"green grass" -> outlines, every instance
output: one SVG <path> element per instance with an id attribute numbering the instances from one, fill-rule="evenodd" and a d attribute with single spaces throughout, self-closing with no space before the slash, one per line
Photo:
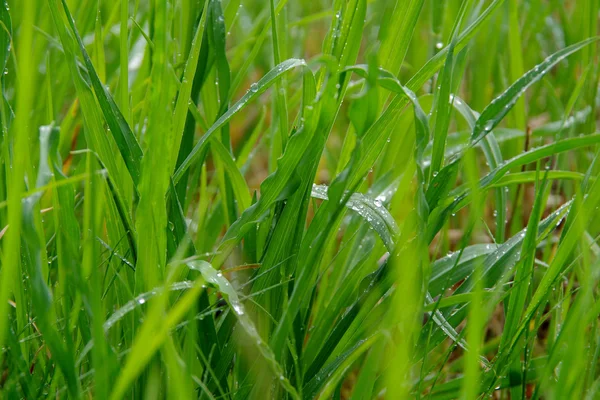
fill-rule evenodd
<path id="1" fill-rule="evenodd" d="M 120 0 L 9 0 L 0 2 L 0 90 L 0 399 L 24 398 L 173 399 L 479 399 L 600 398 L 600 259 L 598 210 L 600 206 L 598 104 L 598 1 L 486 0 Z"/>

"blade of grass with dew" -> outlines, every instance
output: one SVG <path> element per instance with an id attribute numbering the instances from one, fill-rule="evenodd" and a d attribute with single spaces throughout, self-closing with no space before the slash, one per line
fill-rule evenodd
<path id="1" fill-rule="evenodd" d="M 233 311 L 238 321 L 244 330 L 255 343 L 264 358 L 266 359 L 283 388 L 294 398 L 299 398 L 297 392 L 284 375 L 284 372 L 281 367 L 277 362 L 275 357 L 269 346 L 260 337 L 252 321 L 246 313 L 237 293 L 228 281 L 207 262 L 195 262 L 188 264 L 191 268 L 200 271 L 206 282 L 216 286 L 223 295 Z"/>
<path id="2" fill-rule="evenodd" d="M 381 204 L 381 200 L 374 200 L 366 196 L 359 193 L 353 193 L 345 206 L 356 212 L 368 222 L 377 232 L 386 246 L 390 251 L 393 247 L 393 238 L 399 233 L 399 229 L 393 218 L 385 208 Z M 327 200 L 327 187 L 324 185 L 314 185 L 311 193 L 311 197 Z"/>
<path id="3" fill-rule="evenodd" d="M 273 128 L 274 133 L 279 132 L 279 138 L 272 137 L 272 147 L 273 151 L 272 155 L 275 160 L 284 152 L 288 139 L 288 113 L 286 96 L 285 92 L 286 88 L 281 85 L 281 79 L 275 83 L 275 105 L 276 117 L 279 123 L 277 128 Z M 269 4 L 270 6 L 271 33 L 273 60 L 275 66 L 281 63 L 281 54 L 279 35 L 279 31 L 277 23 L 277 14 L 275 10 L 275 0 L 270 0 Z"/>
<path id="4" fill-rule="evenodd" d="M 509 87 L 506 91 L 491 102 L 482 112 L 475 125 L 470 142 L 474 144 L 484 138 L 502 119 L 516 103 L 523 93 L 534 83 L 541 79 L 554 66 L 567 57 L 588 45 L 596 42 L 599 38 L 591 38 L 575 44 L 574 44 L 555 53 L 548 57 L 541 63 L 526 73 Z"/>
<path id="5" fill-rule="evenodd" d="M 173 171 L 177 162 L 177 155 L 181 152 L 180 148 L 184 132 L 186 121 L 187 123 L 186 115 L 188 111 L 188 104 L 190 101 L 200 56 L 200 52 L 204 36 L 207 14 L 206 9 L 209 0 L 205 0 L 201 18 L 193 38 L 188 59 L 186 63 L 181 86 L 179 87 L 179 91 L 173 114 L 174 128 L 174 137 L 173 150 L 170 159 L 170 166 L 169 171 Z"/>
<path id="6" fill-rule="evenodd" d="M 510 272 L 520 257 L 519 251 L 525 236 L 525 230 L 507 240 L 505 243 L 495 248 L 485 256 L 480 267 L 481 269 L 481 278 L 485 283 L 486 287 L 493 287 L 495 283 L 500 281 L 500 278 Z M 556 228 L 557 223 L 566 215 L 569 210 L 569 206 L 563 206 L 543 220 L 539 225 L 539 234 L 537 238 L 538 242 L 547 236 L 550 232 Z M 457 326 L 460 321 L 465 318 L 464 308 L 460 310 L 451 308 L 443 313 L 453 326 Z M 427 341 L 431 347 L 422 351 L 427 352 L 436 347 L 444 338 L 444 334 L 435 328 L 428 338 L 422 337 L 423 342 Z M 471 273 L 453 294 L 458 294 L 470 292 L 473 288 L 476 282 Z M 456 283 L 449 279 L 448 284 Z M 463 278 L 458 275 L 458 279 Z"/>
<path id="7" fill-rule="evenodd" d="M 479 190 L 484 190 L 491 187 L 499 182 L 512 167 L 524 165 L 555 154 L 584 146 L 589 146 L 600 142 L 600 135 L 590 135 L 588 136 L 566 139 L 534 149 L 508 160 L 503 164 L 480 179 Z M 444 221 L 452 214 L 456 212 L 469 202 L 468 191 L 463 187 L 459 187 L 451 191 L 447 199 L 441 202 L 439 206 L 432 212 L 430 225 L 428 228 L 428 235 L 431 240 L 439 230 Z"/>
<path id="8" fill-rule="evenodd" d="M 99 78 L 95 71 L 94 67 L 81 39 L 67 5 L 66 1 L 62 1 L 64 11 L 72 33 L 76 39 L 84 59 L 85 65 L 101 110 L 113 136 L 118 146 L 124 161 L 131 175 L 134 185 L 138 185 L 140 174 L 140 164 L 142 156 L 142 151 L 122 112 L 118 107 L 110 94 Z"/>
<path id="9" fill-rule="evenodd" d="M 428 182 L 435 178 L 444 163 L 444 156 L 446 144 L 446 139 L 451 117 L 452 105 L 452 100 L 449 95 L 452 89 L 457 83 L 453 82 L 456 64 L 454 58 L 454 53 L 458 37 L 458 33 L 461 27 L 464 16 L 471 2 L 469 0 L 461 1 L 461 8 L 452 28 L 451 39 L 443 69 L 438 79 L 441 83 L 438 84 L 438 88 L 435 93 L 436 100 L 434 110 L 435 120 L 433 128 L 433 134 L 432 155 Z"/>
<path id="10" fill-rule="evenodd" d="M 183 163 L 178 168 L 173 177 L 176 184 L 184 173 L 191 165 L 195 160 L 207 142 L 208 138 L 216 131 L 226 124 L 229 120 L 247 104 L 264 92 L 280 78 L 287 71 L 296 67 L 301 67 L 306 65 L 305 60 L 290 59 L 283 62 L 271 70 L 261 79 L 239 100 L 212 125 L 210 129 L 206 132 L 195 146 Z"/>
<path id="11" fill-rule="evenodd" d="M 200 294 L 203 289 L 203 278 L 198 278 L 189 289 L 169 311 L 165 316 L 162 313 L 163 302 L 157 302 L 149 304 L 152 309 L 146 315 L 146 319 L 137 334 L 124 365 L 112 389 L 110 399 L 119 399 L 126 394 L 129 387 L 133 381 L 142 371 L 151 358 L 167 338 L 170 330 L 182 319 Z M 164 289 L 160 296 L 165 296 Z"/>
<path id="12" fill-rule="evenodd" d="M 126 176 L 122 173 L 124 165 L 121 158 L 114 158 L 111 149 L 111 145 L 107 136 L 104 131 L 101 114 L 91 90 L 79 73 L 77 63 L 74 54 L 74 44 L 60 16 L 56 0 L 49 0 L 49 4 L 53 22 L 59 34 L 68 63 L 69 69 L 76 88 L 84 119 L 86 141 L 91 149 L 97 153 L 101 161 L 106 167 L 109 177 L 109 185 L 114 194 L 116 203 L 118 207 L 124 204 L 123 197 L 120 187 L 116 182 L 127 182 Z M 126 231 L 129 226 L 132 226 L 131 217 L 127 211 L 121 208 L 120 211 Z"/>

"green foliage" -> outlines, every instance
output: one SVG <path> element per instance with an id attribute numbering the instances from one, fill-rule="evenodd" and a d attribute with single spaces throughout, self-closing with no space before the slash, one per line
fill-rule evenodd
<path id="1" fill-rule="evenodd" d="M 596 124 L 599 80 L 597 22 L 600 6 L 597 1 L 485 0 L 268 0 L 93 0 L 2 0 L 0 8 L 0 236 L 0 398 L 355 399 L 597 398 L 600 386 L 600 330 L 598 216 L 600 189 Z"/>

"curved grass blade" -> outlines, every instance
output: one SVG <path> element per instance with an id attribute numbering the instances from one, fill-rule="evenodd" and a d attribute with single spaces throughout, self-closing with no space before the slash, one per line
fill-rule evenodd
<path id="1" fill-rule="evenodd" d="M 303 389 L 303 395 L 307 398 L 330 398 L 336 386 L 348 368 L 365 352 L 374 345 L 377 340 L 381 340 L 381 333 L 376 333 L 365 339 L 359 341 L 351 348 L 342 354 L 326 366 L 305 385 Z"/>
<path id="2" fill-rule="evenodd" d="M 394 219 L 387 209 L 382 204 L 380 200 L 374 200 L 367 196 L 361 193 L 353 193 L 346 203 L 346 207 L 350 208 L 366 220 L 379 235 L 389 251 L 392 251 L 394 244 L 394 239 L 399 233 L 399 229 Z M 313 185 L 311 196 L 317 198 L 324 200 L 328 200 L 327 193 L 328 187 L 325 185 Z"/>
<path id="3" fill-rule="evenodd" d="M 481 179 L 479 184 L 481 188 L 485 188 L 497 182 L 506 175 L 509 170 L 515 167 L 528 164 L 543 158 L 552 156 L 555 154 L 568 151 L 587 146 L 591 146 L 600 143 L 600 134 L 592 134 L 581 137 L 577 137 L 565 139 L 546 145 L 538 147 L 506 161 Z M 450 195 L 457 195 L 460 191 L 460 189 Z"/>
<path id="4" fill-rule="evenodd" d="M 510 185 L 515 185 L 525 183 L 533 183 L 536 179 L 536 171 L 526 171 L 524 172 L 512 173 L 504 176 L 495 183 L 490 185 L 490 187 L 502 187 Z M 585 174 L 577 172 L 558 170 L 549 170 L 547 177 L 548 180 L 568 180 L 581 181 L 585 179 Z M 592 177 L 593 180 L 597 179 Z"/>
<path id="5" fill-rule="evenodd" d="M 362 141 L 370 146 L 365 146 L 363 155 L 357 168 L 353 172 L 353 183 L 356 183 L 371 167 L 375 162 L 386 143 L 391 131 L 391 127 L 395 121 L 397 116 L 404 105 L 404 100 L 408 99 L 413 105 L 416 124 L 416 143 L 415 156 L 418 161 L 417 165 L 421 166 L 421 158 L 430 136 L 429 121 L 413 91 L 401 84 L 397 78 L 388 71 L 380 68 L 378 70 L 377 81 L 381 86 L 398 94 L 379 119 L 367 130 Z M 366 79 L 369 75 L 368 67 L 365 65 L 355 65 L 344 68 L 345 72 L 354 72 Z"/>
<path id="6" fill-rule="evenodd" d="M 267 177 L 261 184 L 261 198 L 254 204 L 245 210 L 240 217 L 230 227 L 223 238 L 219 249 L 220 253 L 213 261 L 213 265 L 220 265 L 251 224 L 259 219 L 274 202 L 288 198 L 297 188 L 299 179 L 296 173 L 296 169 L 310 144 L 315 132 L 314 121 L 318 115 L 313 106 L 315 91 L 315 81 L 312 73 L 308 69 L 304 76 L 303 91 L 303 115 L 305 123 L 291 136 L 283 156 L 279 159 L 277 170 Z"/>
<path id="7" fill-rule="evenodd" d="M 485 137 L 493 128 L 497 126 L 504 117 L 512 108 L 523 93 L 534 83 L 540 80 L 553 67 L 562 60 L 586 46 L 597 41 L 600 38 L 596 37 L 576 43 L 553 54 L 529 71 L 509 87 L 506 91 L 491 102 L 482 112 L 475 125 L 471 138 L 471 145 L 475 144 Z"/>
<path id="8" fill-rule="evenodd" d="M 204 279 L 200 276 L 191 286 L 175 305 L 170 308 L 166 315 L 163 314 L 164 310 L 162 308 L 164 304 L 160 302 L 155 303 L 148 312 L 147 317 L 137 333 L 126 361 L 116 381 L 110 397 L 111 399 L 116 400 L 120 399 L 124 397 L 129 387 L 145 367 L 151 358 L 167 339 L 170 331 L 178 324 L 181 319 L 185 317 L 193 306 L 203 289 L 203 285 Z M 165 296 L 166 292 L 162 291 L 161 296 Z"/>
<path id="9" fill-rule="evenodd" d="M 295 399 L 300 399 L 296 390 L 286 377 L 284 371 L 277 361 L 269 345 L 262 340 L 250 316 L 246 313 L 243 305 L 236 291 L 225 277 L 207 262 L 199 260 L 190 262 L 187 264 L 191 269 L 199 271 L 207 282 L 215 286 L 223 296 L 233 311 L 238 321 L 243 329 L 253 341 L 267 362 L 283 388 Z"/>
<path id="10" fill-rule="evenodd" d="M 288 59 L 275 67 L 271 70 L 256 83 L 252 84 L 249 91 L 218 119 L 200 139 L 188 156 L 178 168 L 173 177 L 173 180 L 176 184 L 186 171 L 194 162 L 206 145 L 208 140 L 214 132 L 223 127 L 230 119 L 250 102 L 266 91 L 270 87 L 286 72 L 296 67 L 306 67 L 306 61 L 299 59 Z"/>
<path id="11" fill-rule="evenodd" d="M 491 245 L 492 252 L 485 249 L 483 261 L 472 258 L 472 262 L 481 262 L 481 277 L 486 288 L 496 288 L 497 282 L 502 282 L 505 277 L 510 274 L 520 257 L 520 251 L 526 232 L 526 228 L 509 239 L 503 244 L 496 247 Z M 549 235 L 556 227 L 558 222 L 562 220 L 570 210 L 571 202 L 562 206 L 540 222 L 536 240 L 536 244 Z M 441 287 L 446 288 L 456 283 L 452 278 L 465 279 L 459 288 L 454 291 L 454 295 L 468 293 L 472 291 L 476 283 L 472 275 L 463 277 L 462 273 L 469 271 L 463 266 L 461 276 L 450 270 L 451 275 Z M 430 344 L 427 349 L 422 349 L 424 354 L 431 350 L 444 340 L 446 333 L 434 326 L 431 334 L 428 338 L 422 333 L 421 342 Z M 466 317 L 466 308 L 459 309 L 452 307 L 442 313 L 454 328 Z"/>
<path id="12" fill-rule="evenodd" d="M 451 253 L 444 257 L 439 259 L 432 263 L 431 268 L 431 273 L 428 290 L 432 297 L 440 295 L 443 289 L 456 283 L 465 278 L 471 274 L 476 263 L 496 250 L 498 246 L 493 244 L 477 244 L 466 247 L 462 252 Z M 457 259 L 460 255 L 460 258 L 457 264 Z"/>
<path id="13" fill-rule="evenodd" d="M 579 137 L 564 139 L 544 146 L 540 146 L 506 161 L 488 174 L 480 179 L 479 186 L 479 191 L 484 191 L 490 188 L 497 186 L 499 183 L 512 168 L 519 166 L 528 164 L 547 157 L 563 152 L 600 143 L 600 134 L 593 134 Z M 469 190 L 462 185 L 450 192 L 449 197 L 441 201 L 439 206 L 433 210 L 431 215 L 427 233 L 429 240 L 432 240 L 443 224 L 443 223 L 451 214 L 456 212 L 470 202 Z M 448 168 L 452 163 L 444 167 Z"/>
<path id="14" fill-rule="evenodd" d="M 131 312 L 147 303 L 152 299 L 162 294 L 163 287 L 159 287 L 150 291 L 140 294 L 123 305 L 107 318 L 104 323 L 103 328 L 106 333 Z M 171 284 L 168 289 L 170 291 L 182 291 L 192 289 L 195 284 L 193 281 L 182 281 Z M 88 353 L 90 352 L 94 345 L 93 340 L 90 340 L 84 347 L 80 354 L 76 362 L 77 366 L 81 365 Z"/>

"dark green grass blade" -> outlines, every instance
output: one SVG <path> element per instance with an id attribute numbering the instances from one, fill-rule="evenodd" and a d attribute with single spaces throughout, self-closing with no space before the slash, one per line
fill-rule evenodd
<path id="1" fill-rule="evenodd" d="M 65 0 L 62 3 L 71 31 L 78 43 L 83 56 L 88 75 L 97 98 L 102 112 L 128 169 L 135 186 L 138 184 L 140 175 L 140 164 L 142 156 L 142 150 L 121 111 L 116 104 L 108 90 L 100 80 L 76 28 L 72 17 Z"/>

